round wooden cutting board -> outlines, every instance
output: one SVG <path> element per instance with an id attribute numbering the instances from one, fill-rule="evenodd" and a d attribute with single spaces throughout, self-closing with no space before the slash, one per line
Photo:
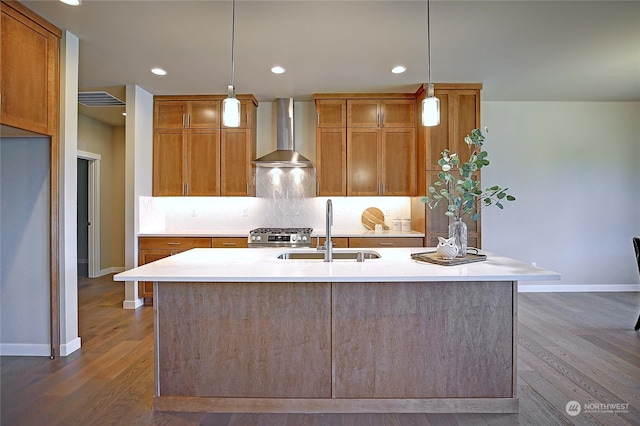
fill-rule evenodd
<path id="1" fill-rule="evenodd" d="M 374 207 L 370 207 L 365 209 L 361 216 L 362 223 L 364 227 L 370 230 L 375 230 L 375 224 L 381 224 L 384 230 L 388 230 L 389 228 L 384 221 L 384 215 L 382 211 L 378 208 Z"/>

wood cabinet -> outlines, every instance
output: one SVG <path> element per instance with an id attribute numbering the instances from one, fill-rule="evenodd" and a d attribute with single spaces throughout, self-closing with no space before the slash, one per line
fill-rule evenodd
<path id="1" fill-rule="evenodd" d="M 221 166 L 221 188 L 220 195 L 227 196 L 251 196 L 255 195 L 255 166 L 250 163 L 255 158 L 256 150 L 256 142 L 255 133 L 249 129 L 235 128 L 227 128 L 222 130 L 222 134 L 220 154 Z"/>
<path id="2" fill-rule="evenodd" d="M 220 115 L 221 101 L 217 99 L 201 100 L 157 100 L 154 104 L 154 124 L 156 128 L 172 128 L 176 129 L 189 128 L 212 128 L 216 129 L 220 127 Z"/>
<path id="3" fill-rule="evenodd" d="M 212 247 L 212 239 L 207 237 L 140 237 L 138 248 L 138 266 L 143 265 L 194 248 L 208 248 Z M 153 297 L 153 282 L 141 281 L 138 284 L 138 294 L 140 298 L 149 299 Z"/>
<path id="4" fill-rule="evenodd" d="M 332 238 L 332 246 L 336 248 L 348 248 L 349 246 L 349 238 L 345 237 L 334 237 L 336 238 Z M 316 247 L 318 246 L 318 239 L 316 238 L 312 238 L 312 243 L 311 247 L 315 248 Z M 326 238 L 319 238 L 319 242 L 320 246 L 324 246 Z"/>
<path id="5" fill-rule="evenodd" d="M 1 1 L 0 9 L 0 124 L 12 127 L 4 134 L 14 133 L 23 136 L 32 132 L 48 136 L 50 141 L 49 150 L 49 174 L 46 189 L 49 194 L 49 283 L 48 287 L 50 304 L 49 317 L 49 339 L 52 358 L 60 355 L 60 320 L 61 316 L 59 266 L 60 208 L 61 204 L 59 179 L 60 161 L 60 46 L 61 30 L 17 1 Z"/>
<path id="6" fill-rule="evenodd" d="M 347 145 L 346 122 L 346 99 L 317 99 L 316 104 L 317 124 L 316 131 L 316 191 L 318 196 L 345 196 L 347 191 Z"/>
<path id="7" fill-rule="evenodd" d="M 410 196 L 416 194 L 416 150 L 415 127 L 398 127 L 386 129 L 374 128 L 347 128 L 347 195 L 354 195 L 375 196 L 379 195 L 402 196 Z"/>
<path id="8" fill-rule="evenodd" d="M 441 117 L 440 125 L 432 127 L 418 126 L 417 143 L 417 193 L 421 196 L 427 195 L 428 187 L 433 185 L 441 169 L 437 162 L 441 156 L 441 152 L 447 149 L 460 155 L 463 161 L 468 158 L 468 150 L 464 138 L 472 129 L 480 127 L 480 92 L 482 88 L 482 84 L 435 84 L 435 96 L 440 99 Z M 437 208 L 432 210 L 417 199 L 412 200 L 412 228 L 425 233 L 425 246 L 433 247 L 438 244 L 437 236 L 448 236 L 448 217 L 444 215 L 447 205 L 442 203 Z M 481 248 L 481 232 L 480 222 L 465 218 L 468 228 L 468 246 Z M 426 95 L 426 87 L 422 86 L 416 94 L 418 106 Z"/>
<path id="9" fill-rule="evenodd" d="M 378 127 L 382 128 L 395 127 L 415 127 L 415 99 L 349 99 L 347 102 L 347 127 Z"/>
<path id="10" fill-rule="evenodd" d="M 256 143 L 256 110 L 257 102 L 252 95 L 238 95 L 241 102 L 241 124 L 239 128 L 227 128 L 221 125 L 220 115 L 222 95 L 202 95 L 198 96 L 156 96 L 154 100 L 153 194 L 155 196 L 213 196 L 254 195 L 254 169 L 250 162 L 255 158 Z"/>
<path id="11" fill-rule="evenodd" d="M 415 98 L 412 94 L 360 94 L 332 95 L 316 95 L 317 126 L 316 131 L 316 166 L 317 194 L 321 196 L 337 195 L 342 196 L 376 196 L 380 195 L 403 196 L 411 196 L 416 194 L 416 163 Z"/>
<path id="12" fill-rule="evenodd" d="M 247 242 L 248 242 L 247 238 L 235 237 L 213 237 L 212 240 L 212 248 L 244 248 L 248 247 Z"/>
<path id="13" fill-rule="evenodd" d="M 315 103 L 316 107 L 317 122 L 316 124 L 318 128 L 342 128 L 346 127 L 346 99 L 316 99 Z"/>
<path id="14" fill-rule="evenodd" d="M 17 2 L 2 2 L 0 24 L 0 60 L 0 123 L 16 128 L 46 135 L 57 135 L 59 124 L 59 64 L 61 31 Z"/>
<path id="15" fill-rule="evenodd" d="M 220 131 L 216 129 L 159 129 L 154 132 L 153 164 L 153 192 L 155 196 L 169 196 L 192 195 L 211 196 L 220 195 L 220 175 L 219 171 L 220 157 Z"/>
<path id="16" fill-rule="evenodd" d="M 423 238 L 419 237 L 349 237 L 349 248 L 380 248 L 403 247 L 423 247 Z"/>

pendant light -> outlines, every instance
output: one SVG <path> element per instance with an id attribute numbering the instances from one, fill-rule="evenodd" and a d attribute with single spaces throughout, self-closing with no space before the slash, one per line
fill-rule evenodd
<path id="1" fill-rule="evenodd" d="M 234 60 L 235 42 L 235 16 L 236 0 L 233 0 L 232 13 L 232 31 L 231 66 L 231 83 L 228 87 L 228 97 L 222 101 L 222 121 L 224 126 L 229 127 L 239 127 L 240 123 L 240 101 L 235 97 L 234 74 L 235 64 Z"/>
<path id="2" fill-rule="evenodd" d="M 437 126 L 440 122 L 440 103 L 438 98 L 434 94 L 434 87 L 431 81 L 431 65 L 430 20 L 430 5 L 429 0 L 427 0 L 427 28 L 428 50 L 428 73 L 427 96 L 422 102 L 422 126 Z"/>

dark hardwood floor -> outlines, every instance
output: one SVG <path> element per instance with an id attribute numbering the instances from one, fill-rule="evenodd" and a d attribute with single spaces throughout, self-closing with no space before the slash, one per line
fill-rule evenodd
<path id="1" fill-rule="evenodd" d="M 640 333 L 632 330 L 640 308 L 640 293 L 595 293 L 519 294 L 518 369 L 520 412 L 516 414 L 255 414 L 233 413 L 213 414 L 153 412 L 152 405 L 154 390 L 153 367 L 153 309 L 148 305 L 134 311 L 122 309 L 123 284 L 113 282 L 110 275 L 96 279 L 81 279 L 79 283 L 79 327 L 83 347 L 72 355 L 52 360 L 39 357 L 1 357 L 1 409 L 0 424 L 5 425 L 271 425 L 491 425 L 558 425 L 567 424 L 614 425 L 640 425 Z M 580 403 L 581 412 L 575 416 L 568 415 L 566 407 L 571 400 Z"/>

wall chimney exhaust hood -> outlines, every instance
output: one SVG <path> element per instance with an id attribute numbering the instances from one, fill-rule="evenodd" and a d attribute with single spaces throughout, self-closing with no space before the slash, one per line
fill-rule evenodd
<path id="1" fill-rule="evenodd" d="M 278 98 L 276 101 L 277 114 L 276 112 L 277 130 L 277 150 L 272 152 L 251 162 L 258 167 L 306 167 L 313 168 L 312 162 L 294 150 L 294 102 L 293 98 Z"/>

